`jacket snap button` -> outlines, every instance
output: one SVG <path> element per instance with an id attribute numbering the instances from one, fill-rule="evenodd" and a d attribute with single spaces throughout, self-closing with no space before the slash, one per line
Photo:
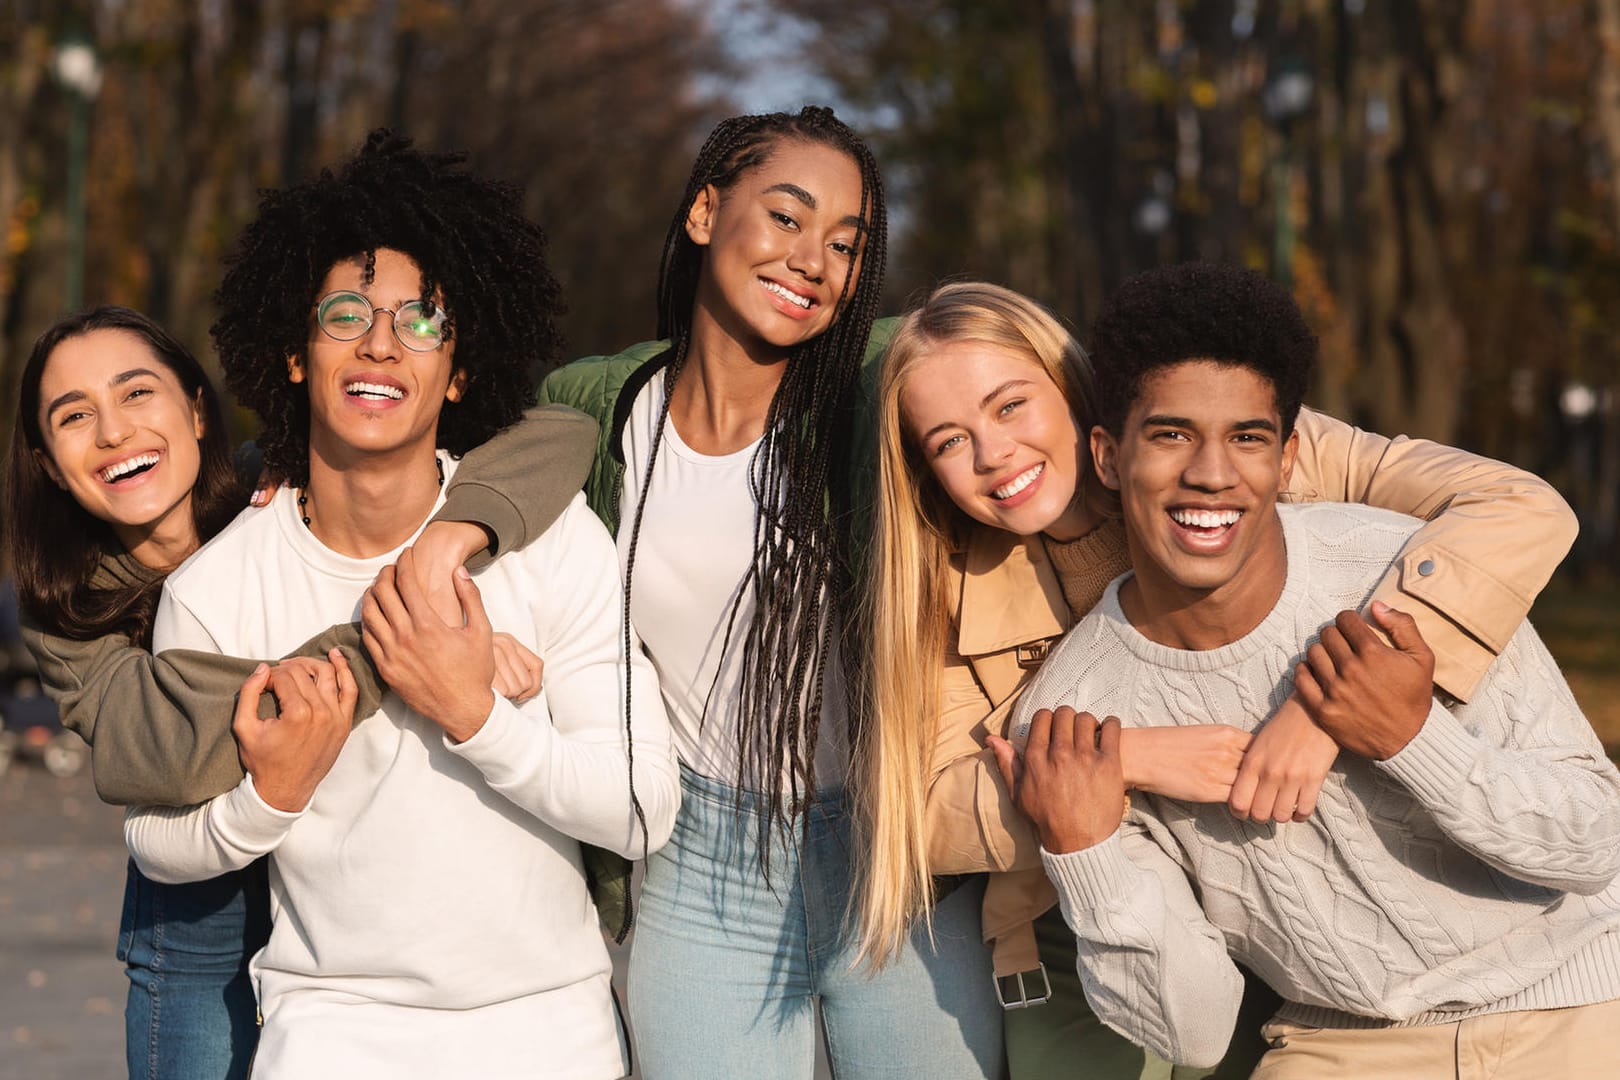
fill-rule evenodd
<path id="1" fill-rule="evenodd" d="M 1422 576 L 1431 576 L 1435 569 L 1435 563 L 1431 560 L 1425 558 L 1418 566 L 1418 573 Z"/>

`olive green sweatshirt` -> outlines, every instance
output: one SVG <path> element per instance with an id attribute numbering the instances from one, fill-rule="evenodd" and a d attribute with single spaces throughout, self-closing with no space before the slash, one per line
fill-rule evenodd
<path id="1" fill-rule="evenodd" d="M 154 656 L 117 633 L 92 640 L 75 640 L 47 633 L 24 611 L 22 636 L 39 664 L 42 683 L 59 708 L 64 724 L 91 744 L 95 784 L 102 800 L 119 805 L 193 805 L 232 789 L 244 778 L 231 728 L 238 689 L 262 658 L 235 658 L 186 650 L 171 650 Z M 598 441 L 595 421 L 561 405 L 530 409 L 523 420 L 465 455 L 446 492 L 446 503 L 433 520 L 476 522 L 490 531 L 493 543 L 468 561 L 475 569 L 502 551 L 519 549 L 546 530 L 583 486 Z M 355 717 L 376 713 L 385 689 L 362 645 L 357 624 L 340 624 L 315 637 L 290 655 L 324 658 L 332 647 L 342 648 L 360 689 Z M 161 575 L 124 554 L 103 561 L 92 584 L 112 588 L 147 582 Z"/>

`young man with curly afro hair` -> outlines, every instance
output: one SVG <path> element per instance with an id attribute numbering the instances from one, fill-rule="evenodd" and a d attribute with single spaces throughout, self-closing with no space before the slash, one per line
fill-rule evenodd
<path id="1" fill-rule="evenodd" d="M 445 623 L 417 582 L 408 545 L 438 504 L 459 455 L 517 418 L 532 395 L 534 373 L 555 359 L 558 290 L 544 263 L 542 232 L 522 215 L 517 191 L 469 173 L 459 156 L 425 152 L 380 131 L 343 167 L 265 198 L 224 279 L 215 335 L 230 386 L 261 417 L 266 466 L 291 481 L 265 508 L 247 511 L 168 580 L 155 624 L 156 646 L 273 656 L 334 620 L 361 618 L 366 646 L 392 691 L 375 714 L 350 728 L 353 698 L 342 669 L 316 679 L 305 709 L 282 710 L 282 738 L 238 788 L 199 807 L 134 811 L 125 830 L 138 865 L 165 881 L 209 878 L 270 855 L 274 929 L 252 965 L 264 1022 L 255 1077 L 545 1076 L 606 1079 L 629 1071 L 609 982 L 610 965 L 586 883 L 584 844 L 635 857 L 667 839 L 678 799 L 676 768 L 653 672 L 638 648 L 621 648 L 616 551 L 581 495 L 534 542 L 452 582 L 463 615 Z M 511 635 L 545 660 L 543 692 L 520 706 L 493 693 L 492 628 Z M 636 688 L 633 723 L 622 722 L 617 705 L 627 677 Z"/>
<path id="2" fill-rule="evenodd" d="M 1316 344 L 1288 293 L 1255 272 L 1209 263 L 1153 270 L 1126 283 L 1107 303 L 1093 332 L 1100 419 L 1090 434 L 1097 477 L 1120 495 L 1132 567 L 1053 651 L 1015 713 L 1014 730 L 1028 732 L 1020 771 L 1006 742 L 995 746 L 1004 777 L 1040 833 L 1043 863 L 1076 938 L 1087 999 L 1103 1022 L 1175 1063 L 1213 1066 L 1233 1036 L 1243 963 L 1284 999 L 1263 1032 L 1269 1048 L 1253 1075 L 1257 1079 L 1597 1076 L 1620 1059 L 1620 776 L 1533 629 L 1523 622 L 1465 704 L 1434 689 L 1434 655 L 1410 615 L 1378 602 L 1358 613 L 1421 522 L 1411 517 L 1353 504 L 1280 505 L 1298 449 L 1294 425 Z M 1229 722 L 1252 731 L 1291 692 L 1341 749 L 1309 819 L 1254 824 L 1215 806 L 1137 792 L 1121 821 L 1120 727 Z"/>

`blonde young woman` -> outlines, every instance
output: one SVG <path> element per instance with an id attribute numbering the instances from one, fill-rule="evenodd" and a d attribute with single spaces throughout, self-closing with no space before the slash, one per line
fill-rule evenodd
<path id="1" fill-rule="evenodd" d="M 929 919 L 942 877 L 989 872 L 982 919 L 1006 1013 L 1007 1052 L 1013 1079 L 1211 1076 L 1172 1066 L 1127 1043 L 1091 1017 L 1075 974 L 1074 947 L 1040 867 L 1038 838 L 1013 807 L 984 738 L 1003 734 L 1013 705 L 1055 639 L 1096 603 L 1108 581 L 1129 568 L 1122 524 L 1092 476 L 1087 445 L 1092 374 L 1085 354 L 1051 314 L 1017 292 L 966 281 L 940 287 L 900 321 L 883 360 L 878 401 L 879 481 L 868 607 L 872 640 L 871 709 L 859 788 L 869 851 L 858 901 L 863 954 L 881 965 L 916 921 Z M 1436 684 L 1465 700 L 1574 539 L 1574 515 L 1544 481 L 1510 467 L 1427 441 L 1383 438 L 1305 409 L 1299 419 L 1300 447 L 1288 499 L 1366 502 L 1428 519 L 1373 596 L 1412 614 L 1437 651 Z M 1257 827 L 1309 816 L 1336 749 L 1290 698 L 1254 736 L 1223 725 L 1125 732 L 1121 742 L 1127 786 L 1190 801 L 1225 802 Z M 1215 1076 L 1245 1076 L 1263 1048 L 1251 1035 L 1264 1015 L 1246 1024 Z M 1199 519 L 1182 525 L 1214 536 L 1226 523 Z M 1267 1007 L 1263 994 L 1254 993 L 1251 1012 Z"/>

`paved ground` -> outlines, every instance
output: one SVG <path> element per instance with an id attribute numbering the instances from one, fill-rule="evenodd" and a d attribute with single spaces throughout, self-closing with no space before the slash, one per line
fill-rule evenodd
<path id="1" fill-rule="evenodd" d="M 108 1080 L 124 1076 L 122 1012 L 125 988 L 122 966 L 114 956 L 126 861 L 121 835 L 121 812 L 97 801 L 88 773 L 64 781 L 52 777 L 34 762 L 23 760 L 0 777 L 0 1080 Z"/>
<path id="2" fill-rule="evenodd" d="M 122 1014 L 126 983 L 115 950 L 127 855 L 121 837 L 122 812 L 97 801 L 88 772 L 67 780 L 54 779 L 33 761 L 18 761 L 0 779 L 0 1080 L 113 1080 L 124 1076 Z M 615 955 L 616 979 L 622 988 L 624 954 Z M 818 1061 L 817 1080 L 828 1077 L 825 1064 Z"/>

